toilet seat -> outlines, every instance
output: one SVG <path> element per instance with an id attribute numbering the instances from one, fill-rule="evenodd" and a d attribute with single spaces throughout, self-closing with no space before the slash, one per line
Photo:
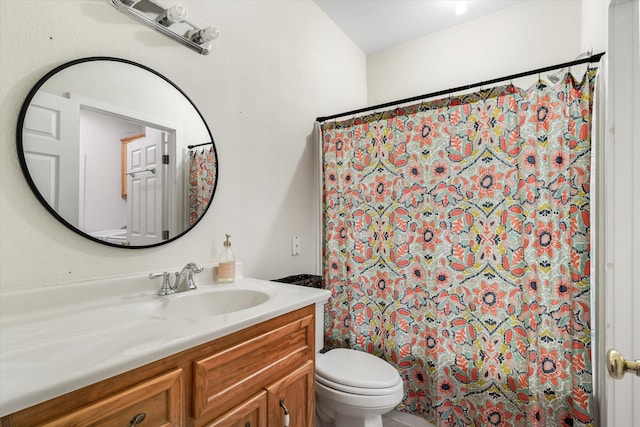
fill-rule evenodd
<path id="1" fill-rule="evenodd" d="M 331 350 L 316 359 L 316 381 L 324 386 L 347 393 L 366 396 L 381 396 L 395 394 L 404 387 L 399 374 L 394 367 L 382 359 L 365 352 L 349 349 L 340 348 Z"/>
<path id="2" fill-rule="evenodd" d="M 346 385 L 333 382 L 321 377 L 316 374 L 316 382 L 326 387 L 336 391 L 352 395 L 369 396 L 386 396 L 393 395 L 399 391 L 403 390 L 403 385 L 400 379 L 395 386 L 387 388 L 363 388 L 351 387 Z"/>

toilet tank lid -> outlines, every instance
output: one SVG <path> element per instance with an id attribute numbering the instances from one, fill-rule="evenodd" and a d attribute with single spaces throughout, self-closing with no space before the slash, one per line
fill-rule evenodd
<path id="1" fill-rule="evenodd" d="M 353 387 L 364 388 L 388 388 L 397 385 L 400 380 L 399 374 L 393 366 L 384 360 L 365 352 L 349 349 L 340 348 L 333 349 L 324 354 L 316 360 L 316 374 L 333 382 Z"/>

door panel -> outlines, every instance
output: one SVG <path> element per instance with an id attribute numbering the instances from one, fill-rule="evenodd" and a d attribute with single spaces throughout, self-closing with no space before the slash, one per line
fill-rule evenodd
<path id="1" fill-rule="evenodd" d="M 73 226 L 78 226 L 79 214 L 79 171 L 80 163 L 78 155 L 79 143 L 79 104 L 72 100 L 40 91 L 33 99 L 25 116 L 23 132 L 23 148 L 26 161 L 32 178 L 42 197 L 57 213 Z"/>
<path id="2" fill-rule="evenodd" d="M 610 32 L 609 47 L 610 69 L 608 81 L 609 99 L 606 112 L 605 179 L 604 201 L 605 207 L 605 293 L 605 345 L 598 354 L 600 358 L 599 370 L 606 369 L 605 350 L 615 348 L 628 359 L 640 359 L 640 167 L 640 123 L 637 119 L 640 115 L 640 35 L 639 31 L 640 13 L 637 0 L 612 0 L 609 11 L 609 24 Z M 602 418 L 609 427 L 640 425 L 640 378 L 628 373 L 621 380 L 615 380 L 607 375 L 604 384 L 606 406 Z"/>
<path id="3" fill-rule="evenodd" d="M 157 132 L 131 142 L 127 144 L 128 185 L 127 204 L 128 213 L 127 240 L 134 245 L 145 245 L 159 243 L 162 239 L 163 174 L 164 170 L 162 162 L 163 144 L 162 133 Z"/>

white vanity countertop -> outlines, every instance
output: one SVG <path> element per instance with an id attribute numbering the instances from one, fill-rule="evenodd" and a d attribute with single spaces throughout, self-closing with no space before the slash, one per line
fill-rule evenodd
<path id="1" fill-rule="evenodd" d="M 311 304 L 324 303 L 329 297 L 330 291 L 247 278 L 226 285 L 214 284 L 196 274 L 197 290 L 161 297 L 155 294 L 161 283 L 161 279 L 151 281 L 145 276 L 127 277 L 3 293 L 0 299 L 0 417 L 22 409 L 119 374 Z M 209 304 L 226 301 L 216 314 L 208 313 Z M 212 277 L 208 268 L 202 275 Z M 222 313 L 230 308 L 238 311 Z M 242 308 L 244 304 L 256 306 Z"/>

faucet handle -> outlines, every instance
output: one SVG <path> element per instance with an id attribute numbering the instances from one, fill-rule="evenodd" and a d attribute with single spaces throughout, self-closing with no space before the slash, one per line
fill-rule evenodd
<path id="1" fill-rule="evenodd" d="M 187 264 L 187 266 L 192 273 L 199 273 L 203 271 L 203 267 L 199 264 L 192 262 L 191 262 Z"/>
<path id="2" fill-rule="evenodd" d="M 154 279 L 159 277 L 163 277 L 163 283 L 161 287 L 158 292 L 158 295 L 163 296 L 174 294 L 175 292 L 170 283 L 170 275 L 167 271 L 162 273 L 149 273 L 149 279 Z"/>

